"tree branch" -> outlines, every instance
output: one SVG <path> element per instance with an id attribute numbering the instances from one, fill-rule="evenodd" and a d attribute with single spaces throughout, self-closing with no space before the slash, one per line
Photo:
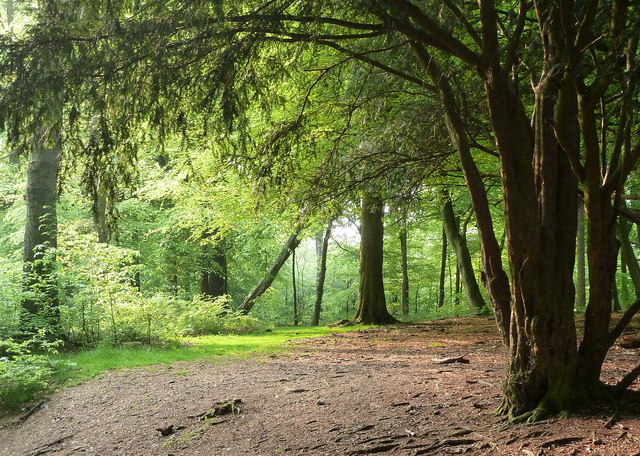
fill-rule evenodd
<path id="1" fill-rule="evenodd" d="M 640 298 L 638 298 L 625 312 L 614 328 L 609 333 L 608 347 L 612 346 L 623 331 L 628 325 L 631 320 L 634 316 L 640 309 Z"/>
<path id="2" fill-rule="evenodd" d="M 615 388 L 616 392 L 621 393 L 627 389 L 640 375 L 640 365 L 638 365 L 617 383 L 614 388 Z"/>
<path id="3" fill-rule="evenodd" d="M 408 0 L 389 0 L 390 3 L 404 13 L 417 24 L 421 28 L 423 33 L 419 36 L 411 38 L 417 41 L 434 46 L 452 55 L 473 66 L 477 66 L 480 57 L 463 43 L 455 38 L 447 31 L 442 28 L 430 17 Z M 404 33 L 399 27 L 403 25 L 408 26 L 408 24 L 397 22 L 393 24 L 399 32 Z"/>
<path id="4" fill-rule="evenodd" d="M 329 40 L 318 40 L 315 36 L 302 34 L 288 34 L 284 33 L 280 36 L 266 37 L 271 40 L 282 42 L 310 42 L 330 47 L 352 58 L 356 59 L 413 83 L 418 85 L 430 91 L 434 90 L 433 86 L 421 79 L 391 67 L 377 60 L 371 58 L 366 55 L 375 51 L 359 52 L 351 50 Z"/>

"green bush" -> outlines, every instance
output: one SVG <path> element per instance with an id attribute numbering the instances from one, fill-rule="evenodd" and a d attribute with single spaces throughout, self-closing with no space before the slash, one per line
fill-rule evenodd
<path id="1" fill-rule="evenodd" d="M 49 385 L 49 381 L 58 367 L 57 363 L 52 360 L 51 355 L 56 354 L 59 342 L 48 342 L 43 331 L 29 339 L 23 342 L 17 342 L 12 339 L 5 339 L 0 341 L 0 387 L 0 399 L 2 407 L 9 410 L 14 409 L 46 390 Z"/>
<path id="2" fill-rule="evenodd" d="M 221 296 L 213 299 L 200 295 L 196 295 L 188 307 L 183 310 L 180 315 L 180 333 L 186 336 L 190 336 L 214 334 L 246 334 L 258 331 L 262 329 L 262 325 L 254 318 L 237 313 L 233 313 L 228 306 L 228 296 Z"/>

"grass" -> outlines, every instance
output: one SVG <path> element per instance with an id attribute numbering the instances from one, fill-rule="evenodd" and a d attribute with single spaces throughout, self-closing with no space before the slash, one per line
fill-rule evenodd
<path id="1" fill-rule="evenodd" d="M 60 369 L 56 377 L 58 383 L 77 383 L 109 370 L 165 364 L 180 361 L 244 359 L 259 354 L 276 353 L 287 349 L 285 342 L 290 340 L 316 337 L 329 334 L 342 333 L 364 328 L 363 326 L 340 328 L 318 327 L 287 327 L 277 328 L 270 332 L 261 332 L 245 335 L 216 335 L 182 338 L 174 344 L 169 344 L 166 348 L 148 347 L 131 347 L 125 348 L 105 347 L 72 353 L 60 353 L 59 359 L 66 368 Z"/>

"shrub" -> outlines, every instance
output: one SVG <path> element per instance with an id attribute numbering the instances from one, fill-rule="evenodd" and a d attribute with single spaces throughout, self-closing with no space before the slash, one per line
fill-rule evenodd
<path id="1" fill-rule="evenodd" d="M 36 335 L 22 343 L 11 339 L 0 340 L 0 399 L 2 407 L 9 410 L 14 409 L 46 390 L 52 376 L 59 366 L 50 356 L 57 353 L 58 341 L 52 342 L 47 341 L 43 330 Z"/>

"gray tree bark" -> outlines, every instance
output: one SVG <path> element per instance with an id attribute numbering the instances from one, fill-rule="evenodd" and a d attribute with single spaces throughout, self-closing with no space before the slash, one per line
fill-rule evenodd
<path id="1" fill-rule="evenodd" d="M 61 149 L 59 128 L 43 128 L 34 136 L 27 169 L 27 185 L 25 199 L 27 208 L 23 252 L 23 265 L 25 296 L 23 303 L 24 308 L 31 316 L 38 314 L 45 316 L 50 324 L 57 325 L 59 318 L 57 288 L 54 275 L 55 255 L 54 251 L 57 246 L 57 182 L 60 165 Z"/>

